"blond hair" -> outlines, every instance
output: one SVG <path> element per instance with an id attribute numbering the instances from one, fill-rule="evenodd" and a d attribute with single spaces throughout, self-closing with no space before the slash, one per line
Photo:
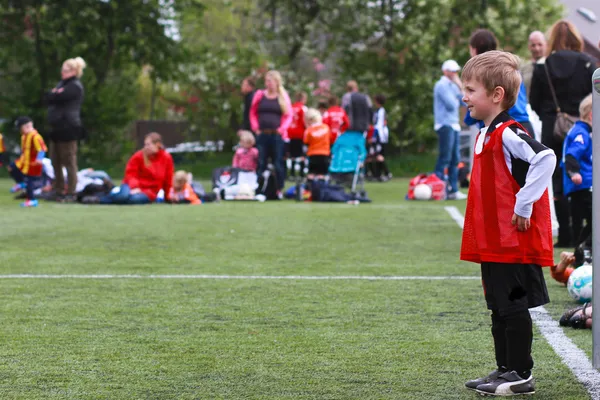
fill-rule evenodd
<path id="1" fill-rule="evenodd" d="M 322 118 L 321 114 L 318 109 L 310 108 L 306 110 L 305 115 L 305 119 L 306 125 L 311 125 L 322 122 Z"/>
<path id="2" fill-rule="evenodd" d="M 482 84 L 485 88 L 488 94 L 491 94 L 496 87 L 502 87 L 504 90 L 504 97 L 502 105 L 506 110 L 514 105 L 517 99 L 521 83 L 521 76 L 519 70 L 519 61 L 518 57 L 508 52 L 493 50 L 477 55 L 469 60 L 463 68 L 462 77 L 463 81 L 476 81 Z"/>
<path id="3" fill-rule="evenodd" d="M 286 114 L 289 110 L 288 109 L 288 105 L 286 99 L 290 97 L 288 95 L 283 85 L 283 80 L 281 74 L 275 70 L 271 70 L 266 73 L 265 77 L 273 80 L 277 83 L 278 102 L 280 106 L 282 114 Z"/>
<path id="4" fill-rule="evenodd" d="M 245 144 L 249 144 L 250 146 L 248 147 L 252 147 L 255 145 L 256 141 L 254 136 L 250 131 L 242 130 L 239 135 L 240 141 L 240 143 Z"/>
<path id="5" fill-rule="evenodd" d="M 581 102 L 579 106 L 579 110 L 580 118 L 581 119 L 587 122 L 591 122 L 588 117 L 592 111 L 593 100 L 593 96 L 594 95 L 590 94 L 584 98 Z"/>
<path id="6" fill-rule="evenodd" d="M 188 180 L 188 174 L 186 171 L 182 170 L 179 170 L 175 172 L 174 177 L 174 181 L 180 184 L 186 184 Z"/>
<path id="7" fill-rule="evenodd" d="M 79 57 L 68 59 L 62 64 L 67 66 L 71 69 L 75 71 L 77 78 L 81 78 L 83 74 L 83 70 L 86 66 L 86 62 L 80 57 Z"/>
<path id="8" fill-rule="evenodd" d="M 565 50 L 569 50 L 578 52 L 582 52 L 584 48 L 584 42 L 578 30 L 571 22 L 564 20 L 560 20 L 551 27 L 549 38 L 547 52 L 547 56 L 556 51 Z"/>

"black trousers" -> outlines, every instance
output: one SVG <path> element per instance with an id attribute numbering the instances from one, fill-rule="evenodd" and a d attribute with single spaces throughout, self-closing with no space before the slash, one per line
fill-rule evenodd
<path id="1" fill-rule="evenodd" d="M 492 313 L 492 331 L 497 367 L 515 371 L 524 378 L 528 375 L 534 364 L 531 352 L 533 334 L 531 317 L 528 310 L 533 307 L 539 306 L 548 303 L 549 299 L 542 269 L 539 265 L 525 264 L 481 263 L 482 280 L 487 304 Z"/>
<path id="2" fill-rule="evenodd" d="M 532 325 L 531 317 L 528 311 L 522 311 L 502 317 L 497 311 L 493 311 L 491 316 L 492 320 L 492 332 L 496 361 L 498 368 L 503 368 L 516 371 L 519 375 L 523 377 L 527 376 L 533 367 L 534 363 L 531 353 L 532 342 L 533 338 Z"/>
<path id="3" fill-rule="evenodd" d="M 567 196 L 569 197 L 572 225 L 575 241 L 575 245 L 579 245 L 581 243 L 588 237 L 591 232 L 592 224 L 592 192 L 588 190 L 574 191 Z"/>

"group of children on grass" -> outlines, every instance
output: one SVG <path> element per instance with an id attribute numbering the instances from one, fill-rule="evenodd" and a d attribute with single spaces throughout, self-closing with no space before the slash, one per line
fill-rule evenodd
<path id="1" fill-rule="evenodd" d="M 295 95 L 292 107 L 293 118 L 288 131 L 289 141 L 286 145 L 286 163 L 287 177 L 293 180 L 306 177 L 310 180 L 323 178 L 328 173 L 332 149 L 338 137 L 343 134 L 350 124 L 346 111 L 339 105 L 339 99 L 335 96 L 330 96 L 326 102 L 320 101 L 316 109 L 306 107 L 307 97 L 306 93 L 300 92 Z M 367 174 L 381 181 L 387 181 L 392 177 L 384 158 L 389 134 L 384 110 L 385 98 L 382 94 L 374 97 L 376 109 L 371 127 L 366 136 L 369 147 L 369 156 L 366 160 Z M 249 131 L 239 131 L 239 145 L 233 157 L 232 166 L 248 171 L 257 171 L 259 153 L 255 146 L 255 136 Z"/>

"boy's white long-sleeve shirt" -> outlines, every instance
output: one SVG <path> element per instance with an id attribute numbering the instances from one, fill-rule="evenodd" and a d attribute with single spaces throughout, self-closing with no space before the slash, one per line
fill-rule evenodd
<path id="1" fill-rule="evenodd" d="M 549 184 L 556 165 L 556 156 L 553 151 L 535 140 L 515 125 L 504 129 L 502 133 L 502 142 L 505 161 L 509 170 L 521 188 L 516 195 L 516 201 L 514 209 L 514 213 L 521 217 L 530 218 L 532 213 L 533 204 L 540 199 Z M 489 136 L 487 135 L 488 127 L 483 127 L 475 145 L 475 153 L 480 154 Z M 503 123 L 501 122 L 494 127 L 498 127 Z"/>

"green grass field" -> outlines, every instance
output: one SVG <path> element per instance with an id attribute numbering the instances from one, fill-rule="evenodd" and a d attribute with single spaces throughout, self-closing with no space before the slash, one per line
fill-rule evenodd
<path id="1" fill-rule="evenodd" d="M 472 280 L 427 280 L 173 279 L 1 279 L 0 306 L 0 399 L 479 399 L 478 395 L 463 389 L 464 381 L 487 373 L 494 367 L 489 314 L 486 310 L 476 265 L 458 261 L 461 231 L 443 207 L 454 204 L 464 212 L 464 202 L 405 202 L 406 178 L 383 184 L 371 184 L 367 188 L 373 203 L 357 205 L 284 202 L 206 204 L 198 207 L 158 205 L 130 207 L 79 206 L 42 203 L 38 209 L 21 209 L 8 193 L 9 180 L 0 180 L 0 212 L 2 216 L 0 274 L 120 274 L 298 276 L 473 276 Z M 533 340 L 538 399 L 589 399 L 589 395 L 539 333 Z M 547 308 L 556 320 L 571 303 L 564 288 L 547 278 L 552 302 Z M 591 332 L 566 330 L 567 335 L 590 356 Z"/>

